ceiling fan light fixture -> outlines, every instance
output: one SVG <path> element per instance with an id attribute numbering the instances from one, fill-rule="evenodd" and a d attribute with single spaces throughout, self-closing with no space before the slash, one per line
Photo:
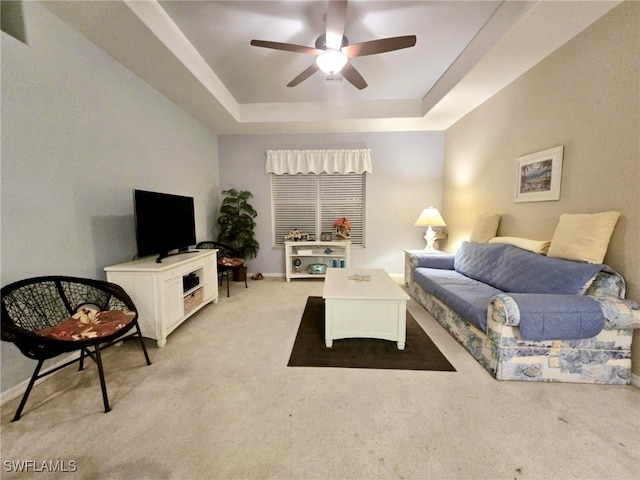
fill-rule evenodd
<path id="1" fill-rule="evenodd" d="M 329 75 L 339 73 L 346 64 L 348 60 L 347 56 L 340 51 L 328 49 L 316 58 L 316 63 L 318 66 L 324 73 Z"/>
<path id="2" fill-rule="evenodd" d="M 250 45 L 284 51 L 316 56 L 316 61 L 309 66 L 287 84 L 287 87 L 295 87 L 319 70 L 323 72 L 326 77 L 332 77 L 337 74 L 360 91 L 367 87 L 367 83 L 349 59 L 362 56 L 366 56 L 399 50 L 415 46 L 417 40 L 415 35 L 409 35 L 376 39 L 359 43 L 350 44 L 345 34 L 348 0 L 329 0 L 328 10 L 325 17 L 326 29 L 315 41 L 315 48 L 288 43 L 259 40 L 251 40 Z"/>

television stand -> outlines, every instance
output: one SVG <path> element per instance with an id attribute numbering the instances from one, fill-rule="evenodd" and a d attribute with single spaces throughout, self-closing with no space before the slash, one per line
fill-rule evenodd
<path id="1" fill-rule="evenodd" d="M 209 250 L 184 252 L 169 256 L 165 262 L 159 264 L 153 256 L 111 266 L 105 268 L 108 281 L 122 286 L 132 299 L 139 313 L 139 323 L 143 337 L 155 339 L 159 348 L 165 346 L 169 334 L 207 304 L 218 302 L 217 260 L 217 249 L 207 249 Z M 185 291 L 183 278 L 191 274 L 198 276 L 198 283 L 192 285 Z"/>

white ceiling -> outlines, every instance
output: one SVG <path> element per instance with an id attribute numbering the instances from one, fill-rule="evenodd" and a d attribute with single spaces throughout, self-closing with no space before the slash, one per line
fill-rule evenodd
<path id="1" fill-rule="evenodd" d="M 320 71 L 296 87 L 285 87 L 288 82 L 313 63 L 316 57 L 250 46 L 251 39 L 291 43 L 312 47 L 317 37 L 324 32 L 327 1 L 117 1 L 47 1 L 42 4 L 118 61 L 219 134 L 248 133 L 282 133 L 429 130 L 444 130 L 614 7 L 619 1 L 371 1 L 349 1 L 345 31 L 349 44 L 402 35 L 417 35 L 416 47 L 350 60 L 369 84 L 360 91 L 347 82 L 329 86 Z"/>

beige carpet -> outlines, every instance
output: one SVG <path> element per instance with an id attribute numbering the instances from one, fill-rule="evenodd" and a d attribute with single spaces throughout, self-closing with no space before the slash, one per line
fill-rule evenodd
<path id="1" fill-rule="evenodd" d="M 322 281 L 293 281 L 269 278 L 244 285 L 234 283 L 230 299 L 222 295 L 218 304 L 206 307 L 171 335 L 165 348 L 159 349 L 149 340 L 153 366 L 146 367 L 141 351 L 132 343 L 108 351 L 104 356 L 112 412 L 104 415 L 95 365 L 82 372 L 66 369 L 35 388 L 19 423 L 9 423 L 19 399 L 4 404 L 1 417 L 2 478 L 149 479 L 565 479 L 638 479 L 640 470 L 640 389 L 630 386 L 608 386 L 496 382 L 446 332 L 412 301 L 408 309 L 454 366 L 458 373 L 443 372 L 325 368 L 290 368 L 286 366 L 307 297 L 322 294 Z M 7 473 L 7 461 L 75 461 L 77 473 Z"/>

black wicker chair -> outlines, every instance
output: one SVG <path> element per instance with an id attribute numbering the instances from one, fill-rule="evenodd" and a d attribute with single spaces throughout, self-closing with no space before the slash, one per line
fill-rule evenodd
<path id="1" fill-rule="evenodd" d="M 219 281 L 219 285 L 222 285 L 222 278 L 226 276 L 227 288 L 227 297 L 230 297 L 229 277 L 235 271 L 242 271 L 244 274 L 244 278 L 245 288 L 248 288 L 246 276 L 246 268 L 244 265 L 244 260 L 239 253 L 239 252 L 232 247 L 215 241 L 204 241 L 196 244 L 196 249 L 218 249 L 217 260 L 217 265 Z"/>
<path id="2" fill-rule="evenodd" d="M 63 276 L 48 276 L 25 279 L 1 288 L 1 339 L 15 344 L 25 356 L 38 362 L 24 395 L 12 421 L 19 420 L 35 381 L 79 361 L 79 370 L 83 370 L 85 357 L 91 358 L 98 366 L 105 413 L 110 411 L 100 351 L 121 341 L 138 337 L 147 365 L 151 365 L 138 323 L 138 313 L 132 300 L 120 286 L 105 281 Z M 44 361 L 65 353 L 80 351 L 80 356 L 44 373 L 40 373 Z"/>

